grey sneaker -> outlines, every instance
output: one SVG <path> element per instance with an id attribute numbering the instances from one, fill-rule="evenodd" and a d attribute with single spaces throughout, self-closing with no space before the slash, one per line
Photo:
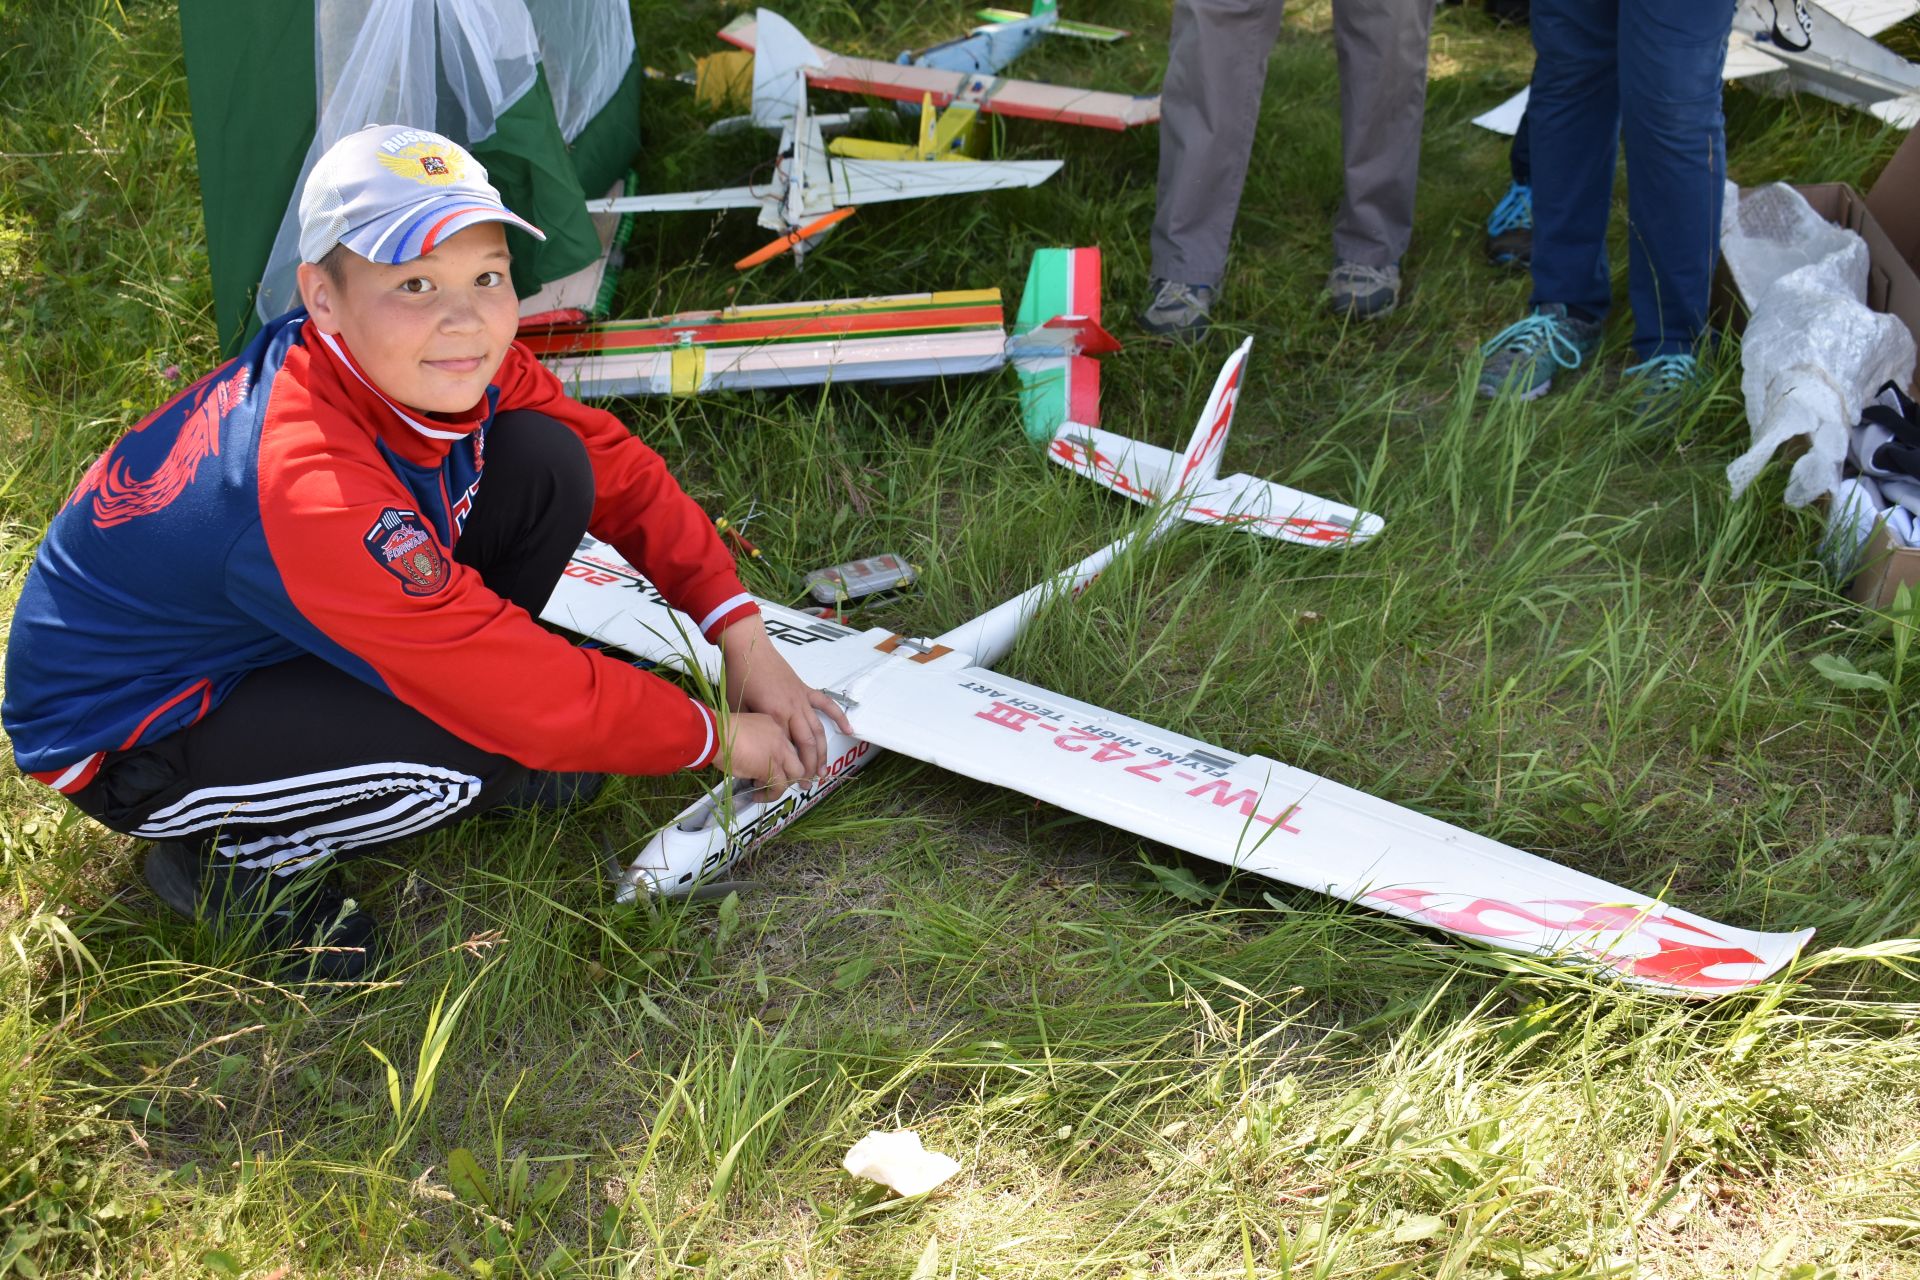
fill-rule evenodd
<path id="1" fill-rule="evenodd" d="M 1477 387 L 1480 396 L 1491 398 L 1504 393 L 1529 401 L 1549 392 L 1556 369 L 1577 370 L 1598 346 L 1602 324 L 1574 317 L 1563 304 L 1547 304 L 1537 308 L 1531 316 L 1504 329 L 1483 347 L 1484 362 Z"/>
<path id="2" fill-rule="evenodd" d="M 1337 261 L 1327 280 L 1330 310 L 1338 315 L 1369 319 L 1389 314 L 1397 307 L 1400 297 L 1401 275 L 1397 264 L 1375 267 L 1343 260 Z"/>
<path id="3" fill-rule="evenodd" d="M 1209 314 L 1214 292 L 1212 287 L 1155 278 L 1150 282 L 1153 292 L 1152 300 L 1137 320 L 1144 331 L 1157 337 L 1176 340 L 1196 340 L 1206 335 L 1210 323 Z"/>

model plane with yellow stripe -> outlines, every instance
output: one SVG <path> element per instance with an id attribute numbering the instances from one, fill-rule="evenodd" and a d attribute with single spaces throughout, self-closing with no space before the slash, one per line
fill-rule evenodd
<path id="1" fill-rule="evenodd" d="M 577 398 L 670 394 L 690 395 L 719 390 L 773 389 L 840 381 L 902 380 L 991 372 L 1011 362 L 1020 375 L 1022 405 L 1029 435 L 1045 444 L 1060 421 L 1098 422 L 1098 365 L 1093 357 L 1119 347 L 1101 327 L 1100 252 L 1094 248 L 1040 250 L 1035 256 L 1011 334 L 1007 330 L 1000 289 L 963 290 L 820 302 L 759 304 L 636 320 L 524 327 L 519 337 Z"/>

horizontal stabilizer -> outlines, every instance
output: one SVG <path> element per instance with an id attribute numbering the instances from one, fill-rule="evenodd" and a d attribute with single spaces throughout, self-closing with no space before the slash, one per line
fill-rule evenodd
<path id="1" fill-rule="evenodd" d="M 1109 43 L 1117 42 L 1132 33 L 1126 30 L 1063 19 L 1057 19 L 1046 27 L 1049 34 Z M 1023 14 L 1014 10 L 998 8 L 989 8 L 976 11 L 976 19 L 989 26 L 1024 21 L 1035 15 Z"/>
<path id="2" fill-rule="evenodd" d="M 1302 545 L 1319 546 L 1359 544 L 1377 535 L 1385 526 L 1379 516 L 1246 474 L 1209 479 L 1182 501 L 1182 518 L 1193 522 L 1221 525 Z M 1050 459 L 1143 505 L 1157 503 L 1167 494 L 1183 455 L 1104 430 L 1070 422 L 1058 431 L 1049 449 Z"/>

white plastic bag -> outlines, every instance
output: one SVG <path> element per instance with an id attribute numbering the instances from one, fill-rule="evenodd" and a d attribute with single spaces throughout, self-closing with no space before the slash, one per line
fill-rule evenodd
<path id="1" fill-rule="evenodd" d="M 1897 318 L 1872 311 L 1864 304 L 1869 252 L 1860 236 L 1824 222 L 1792 188 L 1777 184 L 1743 199 L 1730 188 L 1722 230 L 1722 251 L 1753 312 L 1742 345 L 1742 386 L 1754 443 L 1726 469 L 1735 497 L 1742 493 L 1780 445 L 1797 436 L 1807 437 L 1808 449 L 1791 470 L 1784 501 L 1797 507 L 1838 492 L 1851 428 L 1880 386 L 1890 380 L 1905 386 L 1912 376 L 1915 355 L 1912 337 Z"/>

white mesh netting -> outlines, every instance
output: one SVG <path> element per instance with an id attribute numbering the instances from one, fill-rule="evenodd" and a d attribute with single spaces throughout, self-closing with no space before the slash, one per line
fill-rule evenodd
<path id="1" fill-rule="evenodd" d="M 265 321 L 297 306 L 298 210 L 300 192 L 317 158 L 339 138 L 373 124 L 398 123 L 431 127 L 471 147 L 492 135 L 498 115 L 533 86 L 539 63 L 539 42 L 524 0 L 314 0 L 318 126 L 282 219 L 257 293 L 256 312 Z"/>

